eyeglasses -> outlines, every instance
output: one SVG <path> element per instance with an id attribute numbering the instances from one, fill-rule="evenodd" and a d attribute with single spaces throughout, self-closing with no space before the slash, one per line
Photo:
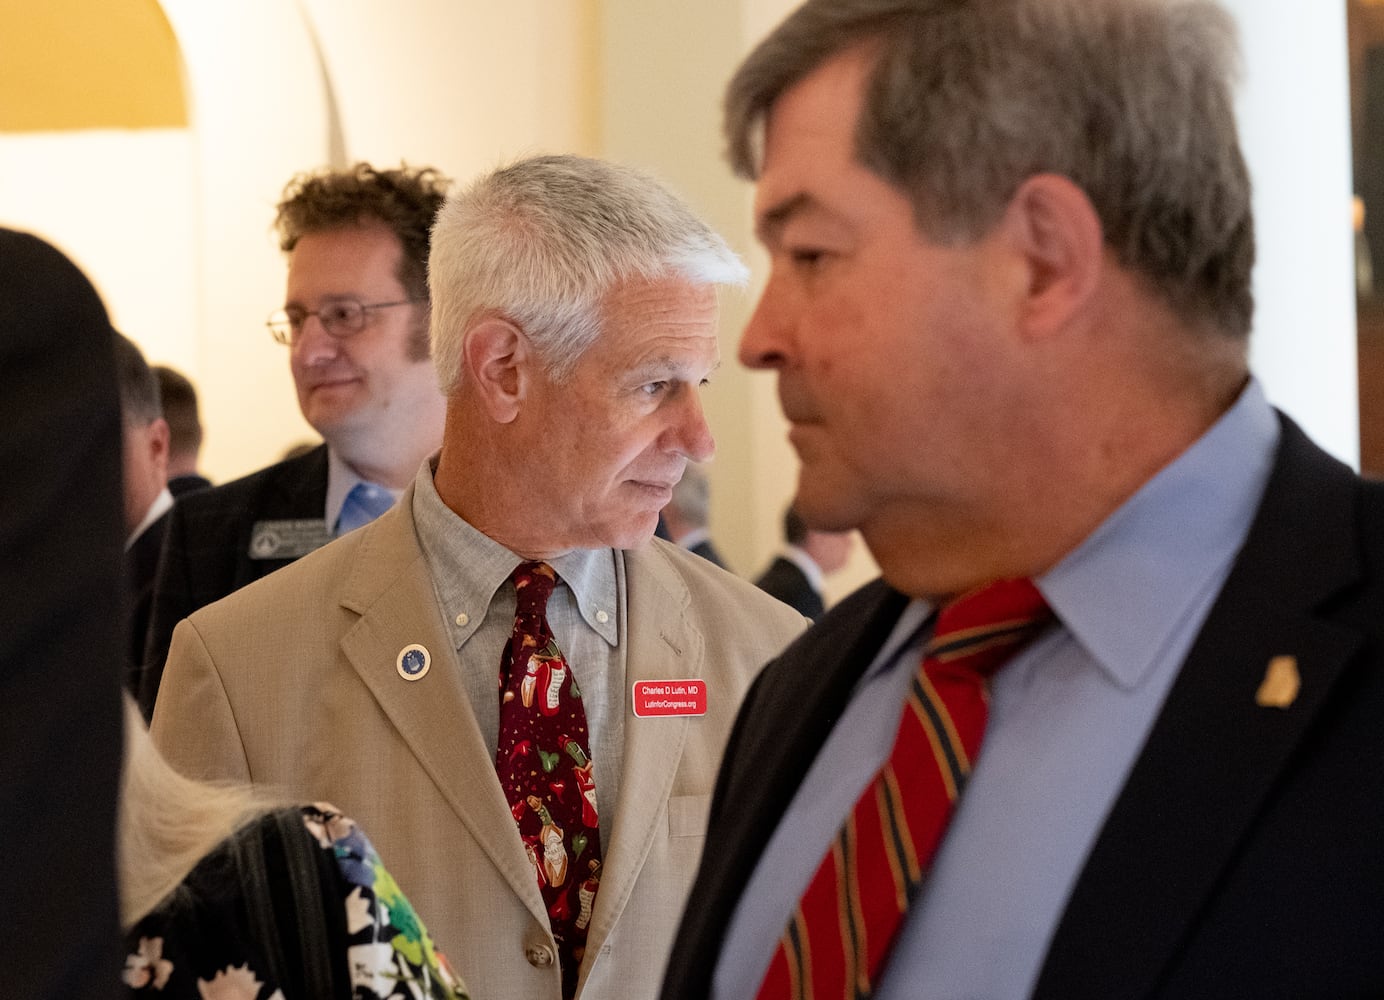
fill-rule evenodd
<path id="1" fill-rule="evenodd" d="M 345 339 L 358 333 L 364 328 L 367 312 L 374 310 L 416 304 L 419 300 L 408 299 L 381 303 L 363 304 L 353 299 L 338 299 L 313 312 L 295 307 L 278 310 L 270 314 L 266 323 L 274 339 L 280 344 L 291 346 L 300 339 L 305 323 L 309 317 L 317 316 L 327 334 L 338 339 Z"/>

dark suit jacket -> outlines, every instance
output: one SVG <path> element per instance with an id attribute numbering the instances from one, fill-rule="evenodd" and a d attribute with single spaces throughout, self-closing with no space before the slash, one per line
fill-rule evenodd
<path id="1" fill-rule="evenodd" d="M 138 696 L 140 675 L 153 598 L 154 585 L 164 538 L 172 510 L 166 512 L 144 530 L 125 554 L 126 605 L 129 623 L 127 650 L 127 686 L 133 696 Z"/>
<path id="2" fill-rule="evenodd" d="M 0 675 L 0 853 L 7 865 L 0 910 L 6 960 L 1 991 L 5 996 L 93 1000 L 123 995 L 114 867 L 116 803 L 121 753 L 120 673 L 125 651 L 121 569 L 125 534 L 121 485 L 121 429 L 111 329 L 101 302 L 87 279 L 60 252 L 33 236 L 0 229 Z"/>
<path id="3" fill-rule="evenodd" d="M 755 582 L 757 587 L 792 607 L 806 617 L 815 620 L 823 615 L 825 608 L 822 596 L 812 585 L 808 577 L 799 566 L 790 560 L 781 556 L 776 558 L 768 568 Z"/>
<path id="4" fill-rule="evenodd" d="M 719 553 L 709 539 L 705 539 L 689 548 L 689 551 L 711 562 L 715 565 L 723 569 L 727 568 Z"/>
<path id="5" fill-rule="evenodd" d="M 167 486 L 171 494 L 176 498 L 188 493 L 206 489 L 212 486 L 211 480 L 199 474 L 194 473 L 173 477 L 168 480 Z"/>
<path id="6" fill-rule="evenodd" d="M 139 702 L 147 720 L 151 717 L 174 627 L 191 613 L 293 561 L 297 557 L 257 558 L 250 552 L 256 524 L 267 521 L 322 520 L 326 499 L 328 467 L 327 448 L 325 444 L 299 457 L 287 460 L 223 485 L 191 493 L 179 499 L 170 513 L 163 554 L 157 578 L 139 688 Z"/>
<path id="7" fill-rule="evenodd" d="M 1034 996 L 1051 1000 L 1199 997 L 1345 997 L 1384 995 L 1384 751 L 1384 487 L 1363 481 L 1319 449 L 1285 418 L 1283 439 L 1267 489 L 1247 539 L 1084 866 L 1045 958 Z M 707 846 L 665 979 L 663 1000 L 705 997 L 727 924 L 763 848 L 848 698 L 906 601 L 878 581 L 844 601 L 759 676 L 737 721 L 714 795 Z M 1257 706 L 1256 694 L 1270 659 L 1295 656 L 1302 690 L 1287 709 Z"/>

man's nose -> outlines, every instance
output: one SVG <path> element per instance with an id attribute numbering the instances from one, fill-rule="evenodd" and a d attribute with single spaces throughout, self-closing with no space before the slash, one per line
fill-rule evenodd
<path id="1" fill-rule="evenodd" d="M 340 352 L 340 338 L 330 335 L 319 314 L 314 313 L 305 317 L 293 340 L 293 350 L 302 362 L 308 364 L 320 363 L 335 358 Z"/>
<path id="2" fill-rule="evenodd" d="M 681 403 L 674 429 L 676 450 L 693 462 L 700 463 L 708 460 L 714 455 L 715 447 L 714 438 L 706 421 L 699 392 L 695 388 L 685 393 L 685 400 Z"/>
<path id="3" fill-rule="evenodd" d="M 789 335 L 791 327 L 787 296 L 772 274 L 742 334 L 738 350 L 738 358 L 749 369 L 777 369 L 786 365 L 791 341 Z"/>

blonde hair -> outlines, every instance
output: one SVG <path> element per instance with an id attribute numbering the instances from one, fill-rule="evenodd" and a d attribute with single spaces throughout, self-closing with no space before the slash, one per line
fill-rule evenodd
<path id="1" fill-rule="evenodd" d="M 122 927 L 130 928 L 176 890 L 190 871 L 220 843 L 275 804 L 247 786 L 216 784 L 191 780 L 174 771 L 154 745 L 136 705 L 127 695 L 125 699 L 124 763 L 117 826 L 117 868 L 120 880 Z"/>

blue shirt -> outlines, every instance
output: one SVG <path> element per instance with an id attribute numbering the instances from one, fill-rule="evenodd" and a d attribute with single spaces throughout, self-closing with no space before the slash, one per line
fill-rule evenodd
<path id="1" fill-rule="evenodd" d="M 357 484 L 366 482 L 329 446 L 328 451 L 328 480 L 324 513 L 324 522 L 327 528 L 334 531 L 347 496 Z M 380 486 L 394 497 L 396 502 L 402 494 L 403 490 Z"/>
<path id="2" fill-rule="evenodd" d="M 922 891 L 904 921 L 875 997 L 879 1000 L 910 998 L 1017 998 L 1029 996 L 1076 877 L 1248 532 L 1270 472 L 1279 437 L 1277 418 L 1253 379 L 1236 402 L 1200 439 L 1147 483 L 1037 583 L 1059 621 L 1003 668 L 994 680 L 984 746 Z M 766 848 L 733 916 L 713 982 L 713 997 L 730 1000 L 753 996 L 795 905 L 848 812 L 889 753 L 921 645 L 918 629 L 932 611 L 924 601 L 910 603 L 838 722 Z"/>

